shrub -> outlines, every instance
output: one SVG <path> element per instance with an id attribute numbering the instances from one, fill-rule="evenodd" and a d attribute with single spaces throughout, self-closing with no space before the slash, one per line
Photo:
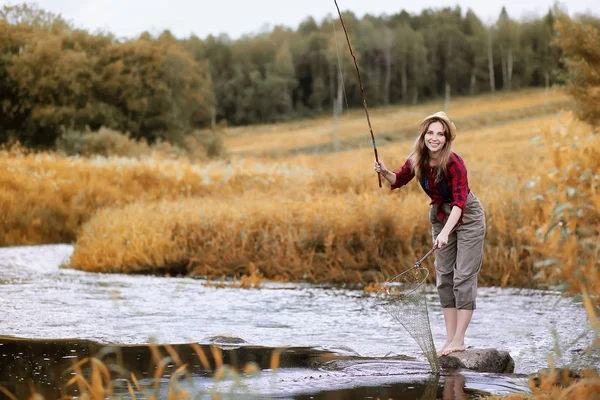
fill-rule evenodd
<path id="1" fill-rule="evenodd" d="M 115 156 L 138 158 L 144 154 L 149 154 L 149 147 L 145 140 L 137 141 L 129 137 L 129 135 L 105 128 L 102 128 L 96 132 L 82 132 L 70 129 L 65 129 L 57 141 L 56 146 L 57 150 L 62 152 L 70 156 L 78 155 L 87 156 L 99 155 L 104 157 Z"/>
<path id="2" fill-rule="evenodd" d="M 564 51 L 562 60 L 566 69 L 562 74 L 567 83 L 567 90 L 574 98 L 578 107 L 578 117 L 594 126 L 600 125 L 600 73 L 600 31 L 592 25 L 570 19 L 568 16 L 561 16 L 557 21 L 556 26 L 557 36 L 554 42 Z"/>

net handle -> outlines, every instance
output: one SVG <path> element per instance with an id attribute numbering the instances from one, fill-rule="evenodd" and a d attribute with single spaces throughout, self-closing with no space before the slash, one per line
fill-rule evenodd
<path id="1" fill-rule="evenodd" d="M 424 261 L 438 248 L 434 245 L 421 259 L 416 262 L 413 268 L 419 268 Z M 461 222 L 458 222 L 453 228 L 448 235 L 449 236 L 456 231 L 456 230 L 461 224 Z"/>

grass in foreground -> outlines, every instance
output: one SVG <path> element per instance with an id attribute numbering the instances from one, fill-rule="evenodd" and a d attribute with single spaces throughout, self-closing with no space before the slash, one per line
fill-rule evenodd
<path id="1" fill-rule="evenodd" d="M 151 356 L 150 374 L 146 376 L 129 371 L 120 362 L 107 359 L 114 352 L 109 348 L 102 349 L 97 355 L 73 360 L 73 366 L 63 373 L 63 377 L 70 377 L 61 389 L 61 398 L 65 400 L 82 399 L 94 400 L 115 399 L 166 399 L 170 400 L 183 399 L 260 398 L 259 394 L 253 393 L 245 380 L 261 374 L 261 366 L 254 362 L 249 362 L 239 368 L 225 363 L 222 350 L 215 346 L 210 346 L 210 351 L 206 352 L 196 342 L 191 345 L 194 355 L 194 360 L 183 360 L 172 346 L 164 345 L 166 354 L 162 354 L 157 345 L 149 345 Z M 486 396 L 486 400 L 560 400 L 597 399 L 600 392 L 600 379 L 596 370 L 585 369 L 577 372 L 564 368 L 542 369 L 529 377 L 529 384 L 532 394 L 513 394 L 506 396 Z M 276 349 L 271 354 L 267 367 L 274 373 L 280 368 L 283 349 Z M 44 400 L 44 396 L 34 388 L 39 382 L 30 382 L 31 394 L 26 397 L 33 400 Z M 0 392 L 9 400 L 21 400 L 15 395 L 0 385 Z M 204 372 L 199 376 L 206 376 L 207 380 L 197 388 L 193 377 L 198 377 L 199 367 Z M 198 364 L 192 368 L 191 362 Z"/>
<path id="2" fill-rule="evenodd" d="M 196 357 L 194 363 L 200 364 L 194 368 L 183 361 L 172 346 L 165 345 L 166 354 L 162 354 L 157 345 L 150 345 L 149 349 L 152 355 L 151 373 L 148 377 L 128 371 L 121 363 L 109 360 L 107 356 L 114 355 L 110 347 L 105 348 L 95 355 L 78 360 L 74 359 L 72 367 L 63 372 L 63 376 L 53 378 L 58 379 L 71 376 L 61 389 L 60 399 L 69 400 L 77 399 L 90 400 L 121 399 L 143 399 L 150 400 L 167 399 L 171 400 L 182 399 L 219 399 L 240 398 L 254 399 L 260 397 L 249 389 L 245 379 L 260 374 L 260 366 L 254 362 L 249 362 L 239 368 L 225 363 L 222 350 L 218 347 L 212 345 L 209 352 L 205 352 L 199 344 L 190 344 Z M 207 377 L 207 383 L 198 388 L 194 383 L 192 369 L 197 371 L 200 365 L 204 371 L 202 375 Z M 269 369 L 274 372 L 279 368 L 282 349 L 275 349 L 271 355 Z M 31 393 L 27 398 L 31 400 L 45 400 L 44 396 L 35 389 L 37 382 L 31 382 Z M 21 400 L 4 387 L 0 386 L 0 394 L 11 400 Z M 225 386 L 220 383 L 228 381 Z"/>

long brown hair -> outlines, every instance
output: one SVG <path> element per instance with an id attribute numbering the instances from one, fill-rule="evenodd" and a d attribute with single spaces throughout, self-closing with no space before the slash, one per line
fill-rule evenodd
<path id="1" fill-rule="evenodd" d="M 425 170 L 429 165 L 430 160 L 429 151 L 426 146 L 424 137 L 431 124 L 435 122 L 439 122 L 443 125 L 446 141 L 438 159 L 438 164 L 434 169 L 435 183 L 440 182 L 447 172 L 447 164 L 451 154 L 451 145 L 452 139 L 450 133 L 450 127 L 447 121 L 438 117 L 432 117 L 423 121 L 419 127 L 419 135 L 413 146 L 413 148 L 409 156 L 411 163 L 411 167 L 416 176 L 419 181 L 425 176 Z"/>

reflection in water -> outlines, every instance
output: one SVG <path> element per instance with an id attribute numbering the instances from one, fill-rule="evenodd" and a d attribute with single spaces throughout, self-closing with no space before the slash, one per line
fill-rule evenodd
<path id="1" fill-rule="evenodd" d="M 459 373 L 454 373 L 456 374 L 446 376 L 443 387 L 442 398 L 444 400 L 465 400 L 469 397 L 464 393 L 465 385 L 465 377 Z"/>
<path id="2" fill-rule="evenodd" d="M 430 379 L 418 382 L 390 384 L 378 386 L 370 386 L 356 387 L 347 389 L 327 390 L 312 394 L 306 394 L 292 397 L 297 400 L 343 400 L 366 399 L 387 399 L 418 400 L 435 400 L 441 398 L 437 395 L 439 388 L 440 375 L 432 375 Z"/>
<path id="3" fill-rule="evenodd" d="M 79 361 L 92 357 L 100 361 L 110 370 L 114 372 L 112 379 L 128 379 L 132 373 L 139 380 L 155 377 L 156 371 L 160 371 L 159 377 L 171 377 L 181 365 L 185 364 L 188 372 L 194 376 L 211 377 L 219 365 L 227 365 L 240 372 L 246 365 L 253 364 L 260 370 L 270 368 L 275 349 L 252 346 L 240 348 L 233 346 L 198 346 L 194 344 L 160 345 L 153 346 L 143 345 L 107 346 L 91 341 L 79 340 L 30 340 L 0 336 L 0 383 L 19 398 L 30 398 L 32 386 L 47 399 L 59 398 L 73 374 L 73 365 Z M 282 368 L 311 368 L 331 358 L 331 353 L 307 348 L 286 348 L 278 353 L 277 365 Z M 90 363 L 83 363 L 82 368 L 83 375 L 87 377 L 91 375 Z M 76 385 L 67 392 L 73 396 L 78 395 Z"/>
<path id="4" fill-rule="evenodd" d="M 441 375 L 437 374 L 430 379 L 426 381 L 425 389 L 423 394 L 421 398 L 421 400 L 433 400 L 437 398 L 437 393 L 439 385 L 440 376 Z"/>
<path id="5" fill-rule="evenodd" d="M 225 393 L 243 394 L 245 398 L 325 399 L 329 400 L 370 398 L 418 400 L 451 399 L 470 399 L 483 392 L 465 385 L 465 378 L 460 374 L 445 376 L 433 375 L 422 369 L 423 363 L 407 357 L 371 358 L 343 355 L 312 348 L 286 348 L 278 349 L 254 346 L 221 345 L 217 346 L 189 344 L 147 346 L 143 345 L 106 346 L 90 341 L 66 340 L 30 340 L 0 337 L 0 383 L 19 399 L 28 399 L 35 391 L 48 399 L 59 398 L 63 395 L 82 397 L 78 385 L 67 385 L 73 377 L 74 363 L 93 357 L 102 362 L 110 371 L 114 395 L 126 395 L 128 391 L 127 383 L 133 374 L 142 386 L 135 391 L 145 398 L 148 391 L 155 393 L 158 398 L 166 398 L 175 385 L 182 388 L 195 398 Z M 506 392 L 527 392 L 526 383 L 508 385 L 506 379 L 499 378 Z M 81 363 L 81 375 L 91 382 L 93 363 Z M 217 381 L 219 365 L 226 365 L 229 376 Z M 480 382 L 493 390 L 494 383 L 483 378 Z M 176 379 L 178 369 L 185 364 L 187 370 Z M 271 369 L 277 353 L 276 370 Z M 249 365 L 251 372 L 244 373 Z"/>

